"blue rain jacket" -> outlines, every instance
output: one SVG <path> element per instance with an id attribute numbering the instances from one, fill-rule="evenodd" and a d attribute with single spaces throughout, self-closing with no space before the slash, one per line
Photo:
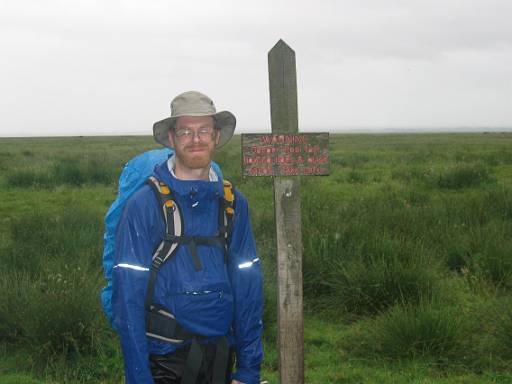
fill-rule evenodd
<path id="1" fill-rule="evenodd" d="M 119 188 L 117 197 L 110 207 L 104 219 L 105 228 L 104 237 L 103 262 L 104 274 L 107 284 L 101 291 L 101 299 L 104 312 L 112 326 L 113 320 L 111 299 L 112 295 L 112 270 L 114 261 L 115 247 L 115 236 L 117 225 L 126 202 L 136 190 L 137 190 L 145 183 L 147 178 L 152 175 L 156 166 L 166 161 L 170 155 L 174 154 L 174 150 L 169 148 L 164 148 L 147 151 L 129 160 L 125 165 L 119 179 Z M 212 161 L 212 167 L 217 174 L 222 178 L 222 173 L 219 166 L 216 162 Z"/>
<path id="2" fill-rule="evenodd" d="M 235 190 L 235 215 L 233 221 L 233 230 L 228 250 L 228 264 L 224 262 L 223 250 L 219 247 L 198 245 L 197 250 L 203 267 L 200 271 L 195 270 L 188 247 L 181 245 L 174 257 L 160 268 L 155 286 L 154 303 L 160 304 L 172 312 L 180 324 L 189 331 L 209 337 L 226 336 L 237 352 L 237 366 L 232 378 L 247 384 L 259 384 L 259 372 L 263 355 L 262 346 L 262 278 L 250 222 L 247 201 L 239 191 Z M 176 346 L 146 337 L 144 304 L 153 252 L 160 243 L 165 232 L 164 224 L 155 194 L 149 186 L 145 184 L 128 200 L 117 228 L 114 260 L 112 307 L 114 324 L 119 333 L 124 356 L 126 383 L 153 383 L 149 365 L 149 354 L 165 354 L 175 351 Z M 219 200 L 223 195 L 222 179 L 217 182 L 197 180 L 179 180 L 172 176 L 165 162 L 155 169 L 155 176 L 166 183 L 174 193 L 176 201 L 182 211 L 185 235 L 215 236 L 218 230 L 218 218 Z"/>

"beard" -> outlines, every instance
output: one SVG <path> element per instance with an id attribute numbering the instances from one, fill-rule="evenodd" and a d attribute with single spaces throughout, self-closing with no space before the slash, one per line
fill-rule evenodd
<path id="1" fill-rule="evenodd" d="M 206 144 L 199 144 L 197 145 L 191 144 L 187 146 L 182 148 L 175 148 L 176 156 L 178 161 L 185 167 L 189 169 L 203 169 L 209 166 L 212 160 L 213 156 L 213 148 L 211 148 Z M 190 150 L 199 148 L 205 150 L 197 153 L 190 152 Z"/>

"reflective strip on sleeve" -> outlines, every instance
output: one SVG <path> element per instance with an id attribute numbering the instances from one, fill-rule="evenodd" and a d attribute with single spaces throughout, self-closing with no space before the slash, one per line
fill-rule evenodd
<path id="1" fill-rule="evenodd" d="M 112 268 L 126 268 L 135 270 L 140 271 L 149 271 L 149 268 L 142 267 L 140 266 L 123 263 L 121 263 L 116 265 Z"/>
<path id="2" fill-rule="evenodd" d="M 256 258 L 251 261 L 250 261 L 243 263 L 239 264 L 238 267 L 239 269 L 248 268 L 252 266 L 255 263 L 259 261 L 259 258 Z"/>

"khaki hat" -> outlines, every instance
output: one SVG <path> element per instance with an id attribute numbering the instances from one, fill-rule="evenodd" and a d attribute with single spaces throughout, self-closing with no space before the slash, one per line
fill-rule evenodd
<path id="1" fill-rule="evenodd" d="M 153 128 L 154 137 L 157 142 L 167 147 L 170 147 L 168 136 L 169 129 L 174 125 L 177 118 L 183 116 L 210 116 L 214 118 L 216 128 L 220 129 L 220 138 L 218 148 L 229 141 L 233 135 L 236 124 L 236 118 L 231 112 L 227 111 L 216 112 L 215 106 L 213 102 L 208 96 L 196 91 L 189 91 L 176 96 L 171 103 L 171 117 L 165 119 L 154 123 Z"/>

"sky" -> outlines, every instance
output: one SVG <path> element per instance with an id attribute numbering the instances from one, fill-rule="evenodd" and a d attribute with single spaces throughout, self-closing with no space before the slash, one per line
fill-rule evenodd
<path id="1" fill-rule="evenodd" d="M 171 98 L 184 91 L 197 90 L 211 96 L 219 110 L 229 110 L 237 115 L 237 132 L 271 132 L 267 53 L 281 38 L 296 52 L 299 120 L 300 131 L 356 131 L 360 130 L 490 128 L 512 130 L 512 1 L 508 0 L 261 0 L 257 1 L 223 0 L 145 0 L 0 0 L 0 136 L 108 135 L 151 134 L 153 122 L 169 116 Z"/>

